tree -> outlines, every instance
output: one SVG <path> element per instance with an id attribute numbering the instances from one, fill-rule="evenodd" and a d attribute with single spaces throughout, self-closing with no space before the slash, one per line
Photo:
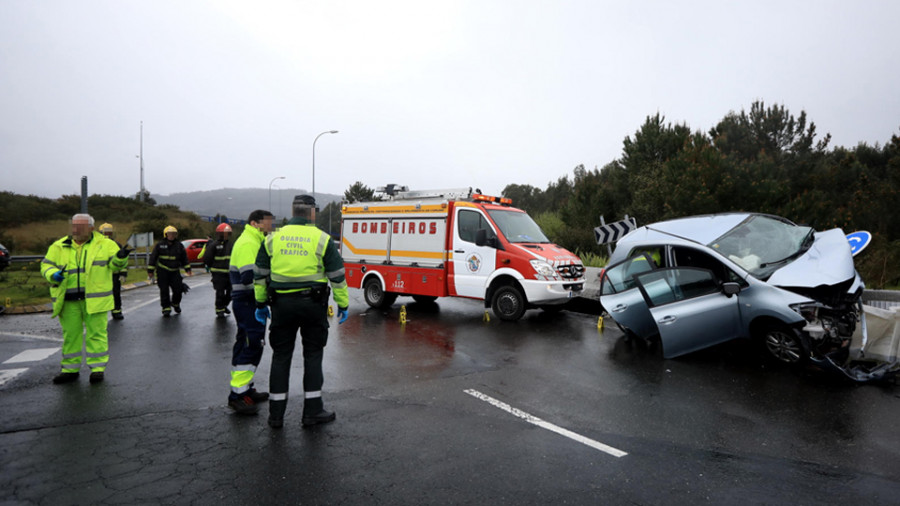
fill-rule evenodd
<path id="1" fill-rule="evenodd" d="M 374 195 L 375 191 L 362 183 L 357 181 L 344 192 L 344 201 L 349 203 L 374 200 Z"/>

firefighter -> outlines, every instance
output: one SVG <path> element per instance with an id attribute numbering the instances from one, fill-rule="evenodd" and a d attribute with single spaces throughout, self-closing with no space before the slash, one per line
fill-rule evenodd
<path id="1" fill-rule="evenodd" d="M 163 317 L 169 317 L 173 308 L 176 313 L 181 313 L 180 303 L 185 290 L 179 268 L 184 268 L 186 275 L 191 277 L 192 273 L 184 246 L 177 239 L 177 229 L 170 225 L 164 228 L 164 238 L 156 244 L 151 253 L 148 263 L 148 274 L 150 282 L 156 277 L 160 293 L 160 301 Z"/>
<path id="2" fill-rule="evenodd" d="M 75 214 L 71 220 L 71 234 L 56 241 L 50 246 L 41 264 L 41 275 L 51 283 L 52 317 L 58 316 L 63 333 L 61 372 L 52 379 L 55 384 L 69 383 L 77 380 L 82 363 L 82 347 L 85 351 L 87 365 L 91 370 L 89 383 L 102 383 L 109 356 L 106 313 L 114 307 L 112 292 L 112 278 L 114 272 L 125 267 L 130 250 L 126 247 L 120 248 L 116 243 L 93 229 L 94 220 L 89 214 Z"/>
<path id="3" fill-rule="evenodd" d="M 232 290 L 231 281 L 229 275 L 229 267 L 233 244 L 230 240 L 232 229 L 227 223 L 220 223 L 216 229 L 216 239 L 208 242 L 198 257 L 203 260 L 207 270 L 211 273 L 211 279 L 215 292 L 215 309 L 217 317 L 223 318 L 232 312 L 227 308 L 231 300 Z"/>
<path id="4" fill-rule="evenodd" d="M 239 414 L 256 414 L 259 408 L 258 404 L 267 400 L 270 395 L 265 392 L 258 392 L 254 387 L 253 380 L 264 350 L 265 323 L 260 323 L 255 317 L 255 290 L 261 290 L 264 296 L 264 287 L 253 285 L 256 269 L 255 261 L 267 233 L 271 232 L 274 217 L 271 212 L 263 210 L 255 210 L 248 216 L 248 222 L 239 238 L 234 242 L 229 265 L 229 274 L 232 287 L 232 305 L 236 322 L 238 328 L 233 349 L 229 400 L 227 404 Z"/>
<path id="5" fill-rule="evenodd" d="M 282 427 L 288 397 L 290 370 L 298 328 L 301 334 L 304 362 L 303 384 L 304 394 L 302 425 L 307 426 L 335 421 L 335 413 L 324 409 L 322 394 L 323 377 L 322 362 L 328 335 L 327 307 L 330 281 L 341 324 L 348 318 L 348 295 L 342 258 L 330 236 L 315 226 L 315 199 L 308 195 L 298 195 L 293 199 L 292 218 L 288 224 L 266 238 L 265 247 L 260 249 L 256 262 L 257 270 L 255 283 L 261 287 L 255 291 L 257 307 L 254 315 L 264 325 L 268 316 L 272 318 L 269 339 L 273 352 L 270 374 L 269 425 L 274 428 Z"/>
<path id="6" fill-rule="evenodd" d="M 112 273 L 112 285 L 113 291 L 114 307 L 111 313 L 113 318 L 117 320 L 125 319 L 122 311 L 121 290 L 122 284 L 127 277 L 127 268 Z M 113 225 L 109 223 L 104 223 L 99 228 L 100 233 L 112 240 L 121 248 L 123 246 L 115 240 L 115 233 Z"/>

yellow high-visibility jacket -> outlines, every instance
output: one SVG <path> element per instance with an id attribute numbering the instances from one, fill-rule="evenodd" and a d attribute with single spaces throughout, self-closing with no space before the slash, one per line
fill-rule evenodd
<path id="1" fill-rule="evenodd" d="M 61 311 L 65 300 L 85 300 L 88 313 L 98 313 L 112 310 L 114 306 L 112 286 L 112 273 L 127 267 L 128 259 L 116 257 L 120 249 L 116 242 L 95 231 L 87 242 L 79 246 L 73 240 L 71 236 L 64 237 L 54 242 L 49 248 L 41 264 L 41 275 L 51 284 L 50 291 L 53 306 L 52 317 L 56 317 Z M 65 278 L 61 284 L 57 284 L 52 278 L 53 274 L 62 271 Z"/>

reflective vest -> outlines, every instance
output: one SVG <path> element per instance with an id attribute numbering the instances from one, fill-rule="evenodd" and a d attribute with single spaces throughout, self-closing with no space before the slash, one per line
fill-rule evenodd
<path id="1" fill-rule="evenodd" d="M 271 287 L 277 291 L 287 289 L 296 288 L 296 284 L 301 283 L 309 286 L 314 283 L 327 283 L 323 262 L 323 257 L 330 237 L 324 232 L 312 225 L 287 225 L 266 238 L 266 250 L 270 257 L 270 271 Z"/>
<path id="2" fill-rule="evenodd" d="M 50 291 L 53 308 L 52 317 L 59 315 L 66 299 L 73 300 L 85 300 L 87 313 L 100 313 L 114 309 L 112 273 L 127 267 L 128 258 L 118 258 L 117 254 L 120 249 L 116 242 L 95 231 L 89 241 L 79 246 L 68 236 L 55 241 L 49 248 L 41 264 L 41 275 L 51 284 Z M 51 277 L 61 270 L 66 278 L 58 285 Z"/>
<path id="3" fill-rule="evenodd" d="M 255 287 L 254 282 L 256 271 L 256 261 L 259 250 L 265 239 L 265 235 L 259 230 L 248 224 L 244 228 L 243 232 L 233 244 L 229 262 L 229 275 L 232 286 L 232 299 L 242 299 L 246 297 L 254 297 L 254 290 L 260 290 L 264 297 L 265 287 Z"/>

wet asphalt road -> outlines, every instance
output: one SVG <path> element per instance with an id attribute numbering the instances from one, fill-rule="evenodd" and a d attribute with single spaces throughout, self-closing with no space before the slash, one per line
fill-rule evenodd
<path id="1" fill-rule="evenodd" d="M 675 360 L 663 360 L 653 351 L 626 341 L 614 326 L 598 331 L 596 315 L 568 312 L 553 315 L 530 310 L 520 322 L 483 321 L 482 303 L 449 298 L 424 306 L 402 297 L 387 313 L 366 308 L 359 290 L 351 290 L 351 317 L 343 326 L 334 325 L 326 352 L 324 399 L 339 417 L 334 424 L 301 429 L 301 358 L 298 349 L 292 376 L 292 399 L 282 431 L 267 427 L 265 406 L 258 417 L 235 416 L 226 406 L 234 321 L 213 318 L 213 292 L 207 276 L 196 276 L 179 317 L 161 319 L 155 286 L 125 292 L 126 320 L 110 322 L 111 360 L 104 384 L 90 385 L 84 372 L 78 383 L 58 386 L 49 382 L 58 369 L 58 351 L 42 359 L 0 365 L 0 504 L 839 504 L 897 504 L 900 499 L 900 388 L 895 385 L 851 385 L 810 372 L 767 368 L 747 343 L 731 343 Z M 53 350 L 61 345 L 58 323 L 45 314 L 0 317 L 0 363 L 27 350 Z M 271 353 L 267 349 L 258 374 L 258 386 L 266 390 Z M 403 326 L 398 319 L 401 304 L 407 303 L 408 322 Z"/>

